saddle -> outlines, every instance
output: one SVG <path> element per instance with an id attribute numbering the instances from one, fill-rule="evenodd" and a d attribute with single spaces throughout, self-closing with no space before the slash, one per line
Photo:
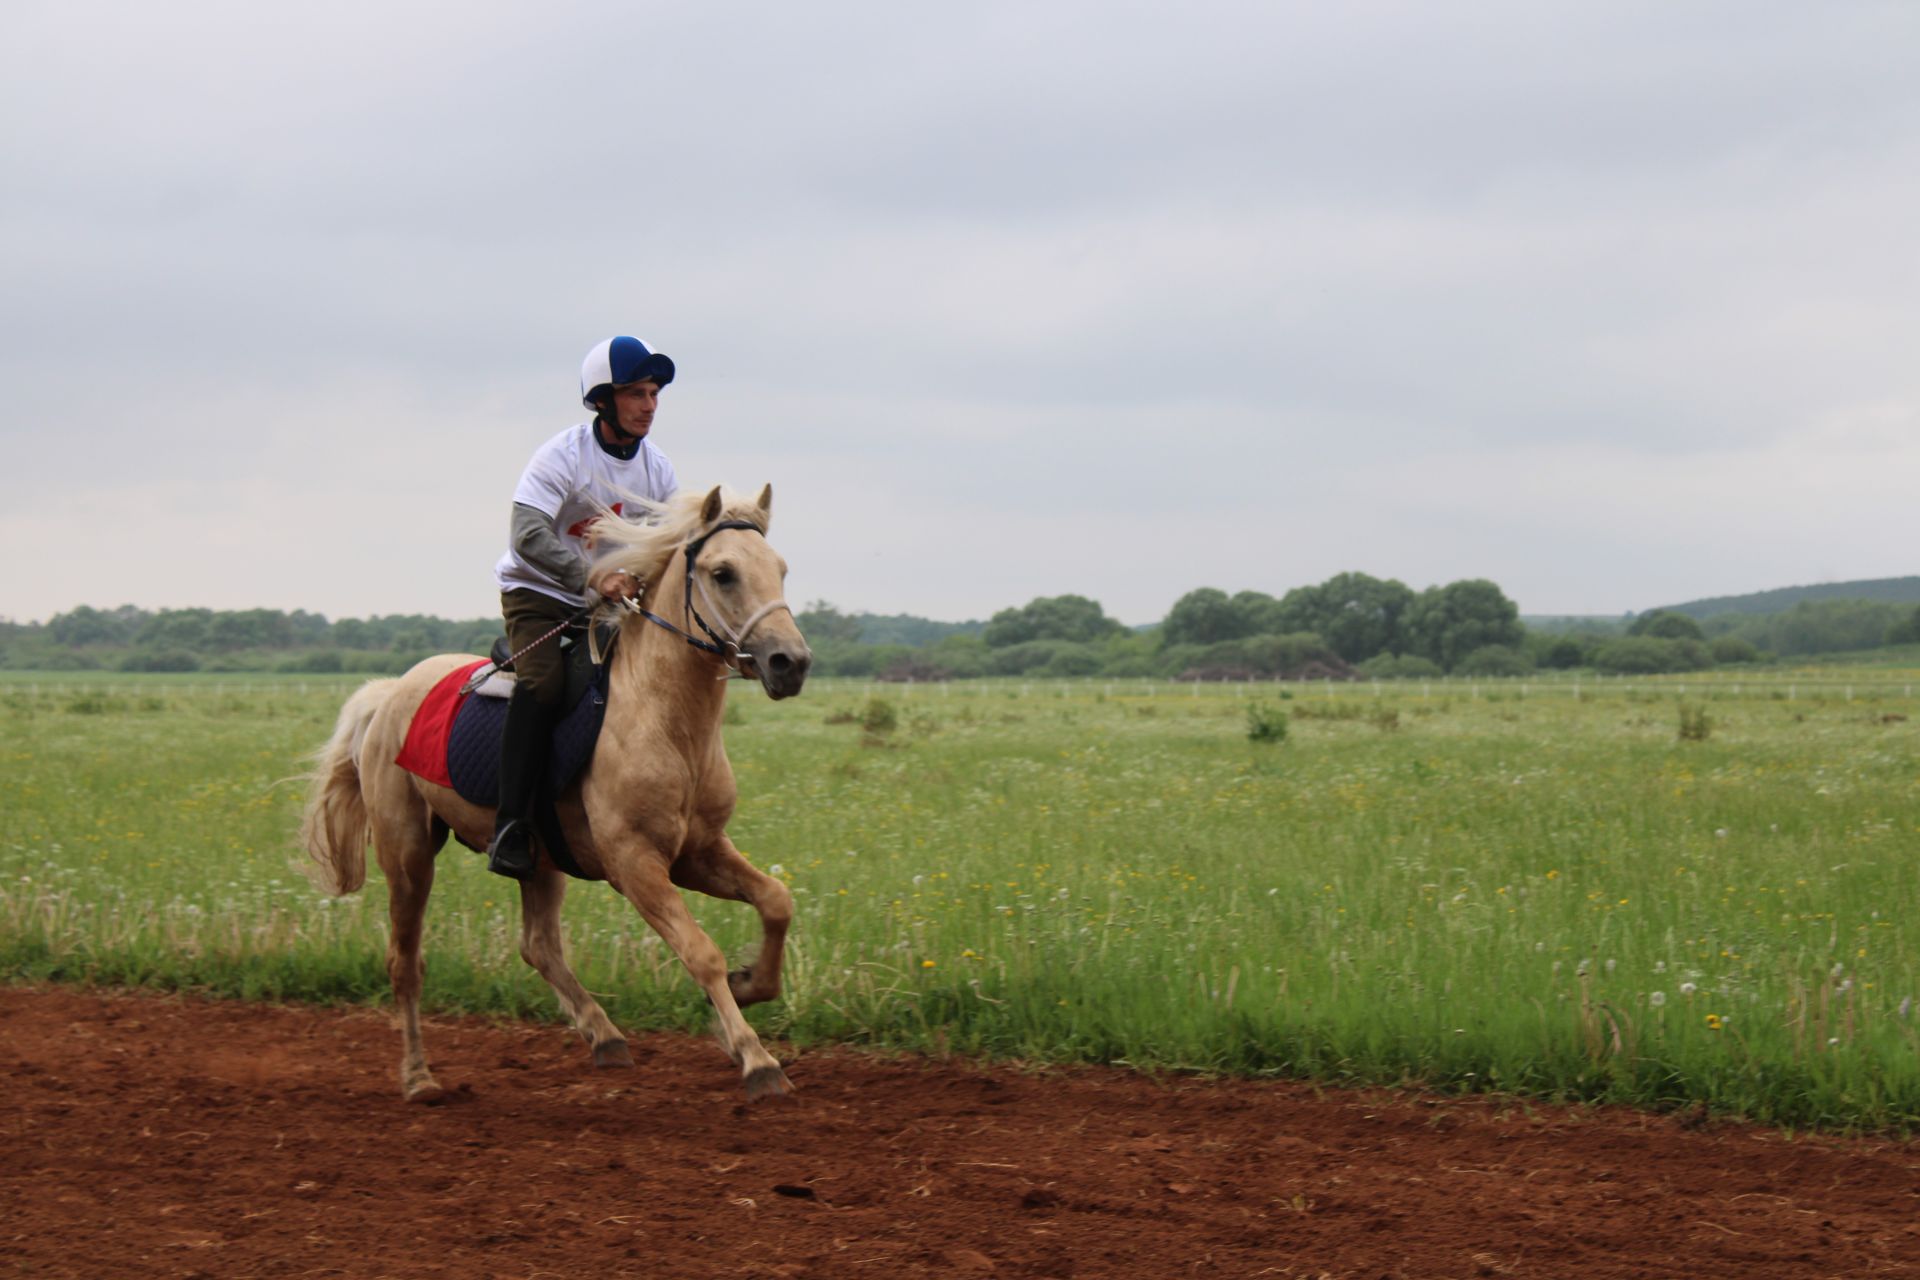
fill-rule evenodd
<path id="1" fill-rule="evenodd" d="M 586 643 L 586 626 L 564 632 L 557 641 L 563 652 L 566 668 L 566 689 L 562 705 L 570 709 L 576 707 L 596 680 L 599 669 L 592 660 L 592 646 Z M 489 655 L 495 673 L 473 690 L 482 696 L 504 699 L 510 696 L 513 687 L 511 677 L 514 672 L 511 643 L 506 635 L 493 639 Z M 598 626 L 596 639 L 603 665 L 610 657 L 619 634 L 618 624 Z"/>
<path id="2" fill-rule="evenodd" d="M 604 661 L 594 664 L 583 632 L 563 637 L 567 675 L 566 709 L 555 724 L 549 749 L 547 770 L 535 800 L 532 820 L 543 847 L 563 871 L 578 878 L 588 878 L 571 854 L 554 806 L 583 773 L 591 759 L 605 714 L 612 636 L 603 630 L 600 646 Z M 512 687 L 507 640 L 501 636 L 492 647 L 496 673 L 460 701 L 447 734 L 444 757 L 448 782 L 462 797 L 477 805 L 493 806 L 498 798 L 501 741 Z"/>

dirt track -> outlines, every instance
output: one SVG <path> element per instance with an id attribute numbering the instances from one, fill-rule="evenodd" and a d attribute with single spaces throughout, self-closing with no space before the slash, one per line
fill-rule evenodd
<path id="1" fill-rule="evenodd" d="M 1795 1140 L 1738 1125 L 1691 1129 L 1671 1118 L 1243 1082 L 1152 1081 L 1106 1069 L 1035 1074 L 842 1053 L 808 1054 L 791 1068 L 798 1098 L 747 1107 L 723 1056 L 710 1042 L 659 1036 L 636 1041 L 637 1070 L 593 1073 L 584 1049 L 559 1029 L 446 1019 L 428 1030 L 437 1077 L 457 1092 L 435 1109 L 404 1105 L 393 1084 L 398 1040 L 382 1015 L 0 987 L 0 1269 L 31 1276 L 889 1277 L 912 1276 L 1642 1277 L 1920 1275 L 1920 1145 L 1882 1141 Z"/>

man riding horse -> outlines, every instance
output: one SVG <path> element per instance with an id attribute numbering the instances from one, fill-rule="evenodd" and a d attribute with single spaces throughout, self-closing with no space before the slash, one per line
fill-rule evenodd
<path id="1" fill-rule="evenodd" d="M 532 812 L 552 730 L 563 709 L 567 666 L 555 634 L 593 596 L 633 598 L 641 586 L 632 575 L 615 569 L 590 576 L 586 545 L 592 523 L 605 509 L 617 512 L 634 496 L 663 502 L 678 489 L 673 464 L 648 440 L 662 389 L 675 379 L 675 362 L 634 337 L 616 335 L 590 350 L 581 369 L 581 394 L 594 419 L 565 429 L 541 445 L 525 468 L 514 494 L 509 545 L 494 569 L 516 677 L 501 743 L 499 806 L 487 860 L 490 871 L 524 882 L 536 868 Z"/>

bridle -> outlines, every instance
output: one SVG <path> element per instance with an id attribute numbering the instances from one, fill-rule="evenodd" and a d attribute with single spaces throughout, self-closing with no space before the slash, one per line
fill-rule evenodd
<path id="1" fill-rule="evenodd" d="M 696 578 L 696 562 L 699 551 L 719 532 L 732 529 L 750 530 L 765 537 L 764 528 L 750 521 L 732 520 L 717 523 L 682 547 L 685 560 L 684 628 L 675 625 L 630 599 L 625 601 L 626 607 L 651 622 L 679 636 L 691 646 L 719 657 L 732 674 L 719 677 L 725 679 L 735 675 L 749 679 L 745 664 L 757 664 L 756 658 L 744 648 L 746 639 L 760 622 L 778 610 L 793 611 L 783 598 L 763 603 L 737 628 L 729 625 L 708 591 L 704 580 Z M 696 590 L 726 635 L 720 635 L 694 605 Z M 695 625 L 708 639 L 703 640 L 691 633 Z"/>

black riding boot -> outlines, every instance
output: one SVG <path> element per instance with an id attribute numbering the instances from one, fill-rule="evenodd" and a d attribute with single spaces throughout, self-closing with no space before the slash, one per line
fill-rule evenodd
<path id="1" fill-rule="evenodd" d="M 528 692 L 516 689 L 510 699 L 501 743 L 500 792 L 495 834 L 488 850 L 488 870 L 523 882 L 532 876 L 539 856 L 534 844 L 533 807 L 546 769 L 552 718 Z"/>

